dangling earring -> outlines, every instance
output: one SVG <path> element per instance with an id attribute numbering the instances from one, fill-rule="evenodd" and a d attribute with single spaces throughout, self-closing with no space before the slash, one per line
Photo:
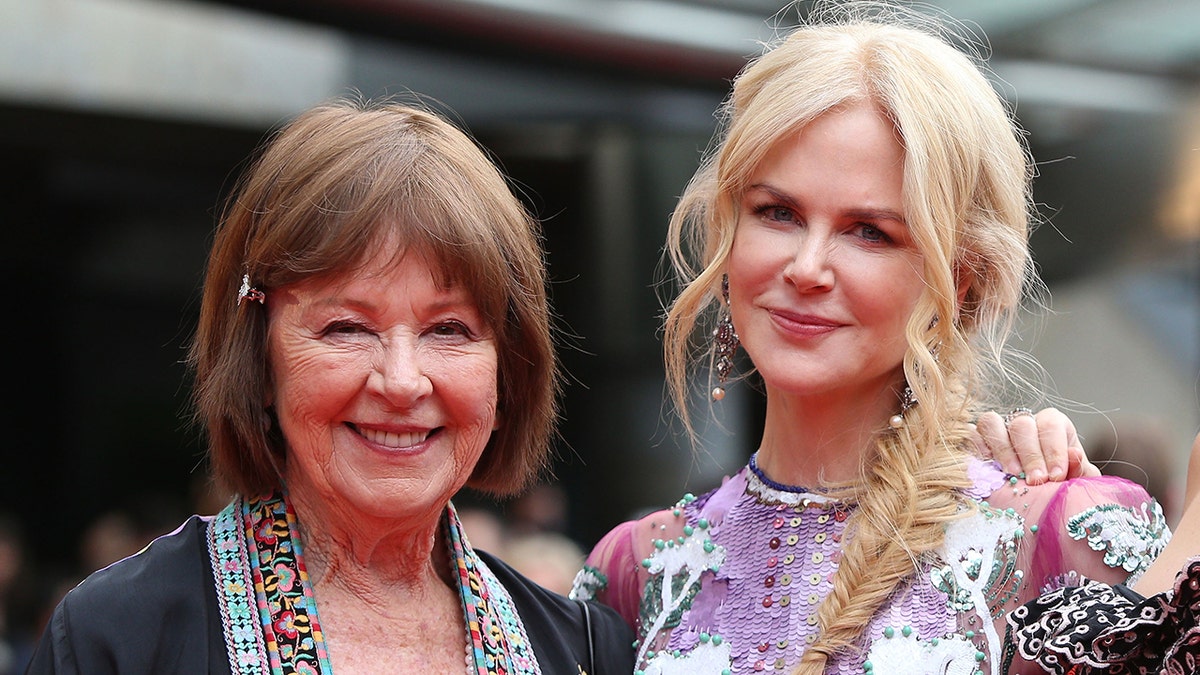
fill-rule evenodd
<path id="1" fill-rule="evenodd" d="M 713 332 L 716 367 L 718 379 L 718 386 L 714 387 L 711 393 L 712 400 L 719 401 L 723 399 L 725 395 L 724 385 L 733 368 L 733 357 L 739 345 L 739 338 L 732 323 L 731 314 L 729 307 L 729 285 L 728 276 L 724 275 L 722 281 L 722 293 L 725 304 L 722 316 Z"/>
<path id="2" fill-rule="evenodd" d="M 906 383 L 901 396 L 901 408 L 899 413 L 892 416 L 889 420 L 889 426 L 894 429 L 900 429 L 905 423 L 904 415 L 917 403 L 915 396 L 910 386 Z"/>

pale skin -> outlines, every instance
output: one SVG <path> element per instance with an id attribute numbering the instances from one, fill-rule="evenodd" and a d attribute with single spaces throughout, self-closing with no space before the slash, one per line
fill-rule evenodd
<path id="1" fill-rule="evenodd" d="M 496 400 L 497 349 L 492 334 L 464 289 L 441 286 L 426 259 L 411 251 L 395 264 L 385 256 L 328 283 L 304 282 L 272 291 L 268 336 L 275 408 L 289 448 L 284 476 L 304 537 L 306 560 L 331 661 L 338 673 L 463 672 L 466 643 L 461 603 L 440 528 L 440 518 L 451 496 L 465 483 L 497 423 Z"/>
<path id="2" fill-rule="evenodd" d="M 1163 592 L 1173 588 L 1175 579 L 1187 560 L 1200 554 L 1200 435 L 1196 436 L 1192 447 L 1188 467 L 1184 501 L 1184 511 L 1174 530 L 1172 538 L 1164 550 L 1133 587 L 1139 593 L 1148 596 Z"/>
<path id="3" fill-rule="evenodd" d="M 827 115 L 769 153 L 744 196 L 729 266 L 733 320 L 767 387 L 767 414 L 758 465 L 778 480 L 808 485 L 854 479 L 863 454 L 881 423 L 895 412 L 897 391 L 902 387 L 903 327 L 923 287 L 921 257 L 907 234 L 901 194 L 903 151 L 891 128 L 873 108 L 861 105 Z M 987 413 L 978 419 L 976 444 L 983 456 L 992 456 L 1013 475 L 1024 471 L 1030 484 L 1100 473 L 1087 459 L 1072 422 L 1050 407 L 1035 414 L 1015 416 L 1008 425 L 998 413 Z M 866 141 L 857 145 L 846 142 L 847 137 Z"/>

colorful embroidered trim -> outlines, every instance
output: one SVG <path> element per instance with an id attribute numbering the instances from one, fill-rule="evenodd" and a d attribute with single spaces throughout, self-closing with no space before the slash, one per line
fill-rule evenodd
<path id="1" fill-rule="evenodd" d="M 233 675 L 263 672 L 268 662 L 261 626 L 258 620 L 252 593 L 253 584 L 244 539 L 239 526 L 240 516 L 240 499 L 226 507 L 207 525 L 208 544 L 227 650 Z"/>
<path id="2" fill-rule="evenodd" d="M 208 524 L 208 544 L 232 674 L 236 675 L 264 674 L 279 675 L 333 675 L 318 618 L 316 605 L 304 562 L 297 521 L 288 501 L 278 495 L 260 500 L 235 500 Z M 447 510 L 444 528 L 450 545 L 470 641 L 470 672 L 479 675 L 542 675 L 524 626 L 506 589 L 467 544 L 452 504 Z"/>
<path id="3" fill-rule="evenodd" d="M 456 512 L 451 504 L 448 510 L 446 525 L 470 636 L 474 666 L 470 671 L 479 675 L 540 675 L 540 668 L 525 630 L 507 591 L 482 560 L 475 556 L 465 541 Z"/>
<path id="4" fill-rule="evenodd" d="M 210 555 L 218 581 L 218 596 L 232 673 L 268 673 L 275 675 L 332 673 L 305 567 L 294 514 L 285 500 L 276 498 L 248 501 L 239 499 L 224 509 L 210 525 Z"/>

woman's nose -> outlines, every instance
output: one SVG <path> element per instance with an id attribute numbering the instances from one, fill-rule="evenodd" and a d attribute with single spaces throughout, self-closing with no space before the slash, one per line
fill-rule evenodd
<path id="1" fill-rule="evenodd" d="M 371 378 L 378 393 L 390 402 L 398 406 L 406 406 L 411 405 L 432 392 L 432 382 L 422 367 L 423 360 L 419 349 L 409 339 L 390 340 L 382 345 Z"/>
<path id="2" fill-rule="evenodd" d="M 801 291 L 820 291 L 832 288 L 834 281 L 834 271 L 831 263 L 833 239 L 811 229 L 807 231 L 796 232 L 795 247 L 792 257 L 784 271 L 785 278 Z"/>

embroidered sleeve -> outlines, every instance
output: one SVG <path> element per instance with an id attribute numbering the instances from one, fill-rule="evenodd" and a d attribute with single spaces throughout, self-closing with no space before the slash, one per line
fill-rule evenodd
<path id="1" fill-rule="evenodd" d="M 1029 520 L 1037 525 L 1036 546 L 1030 572 L 1033 583 L 1042 590 L 1048 590 L 1086 578 L 1109 583 L 1130 583 L 1141 575 L 1170 539 L 1170 533 L 1160 507 L 1140 486 L 1115 476 L 1076 479 L 1058 484 L 1042 507 L 1034 507 Z"/>
<path id="2" fill-rule="evenodd" d="M 629 521 L 618 525 L 598 542 L 589 555 L 584 566 L 577 575 L 570 596 L 580 599 L 593 599 L 608 605 L 618 612 L 630 627 L 636 630 L 639 605 L 643 583 L 642 568 L 636 550 L 638 521 Z"/>
<path id="3" fill-rule="evenodd" d="M 1105 504 L 1092 507 L 1068 519 L 1067 532 L 1074 540 L 1086 540 L 1092 550 L 1103 552 L 1104 563 L 1115 568 L 1119 567 L 1130 573 L 1130 584 L 1137 580 L 1170 539 L 1170 532 L 1160 505 L 1152 499 L 1137 506 Z"/>
<path id="4" fill-rule="evenodd" d="M 585 564 L 576 575 L 569 595 L 570 599 L 588 601 L 596 599 L 598 595 L 607 588 L 608 582 L 606 575 L 598 568 Z"/>
<path id="5" fill-rule="evenodd" d="M 1008 614 L 1008 659 L 1018 656 L 1037 663 L 1049 673 L 1063 673 L 1076 666 L 1112 673 L 1168 673 L 1172 675 L 1199 672 L 1200 661 L 1200 558 L 1192 558 L 1178 576 L 1172 591 L 1143 599 L 1128 588 L 1087 580 L 1080 586 L 1060 589 L 1044 595 Z"/>

